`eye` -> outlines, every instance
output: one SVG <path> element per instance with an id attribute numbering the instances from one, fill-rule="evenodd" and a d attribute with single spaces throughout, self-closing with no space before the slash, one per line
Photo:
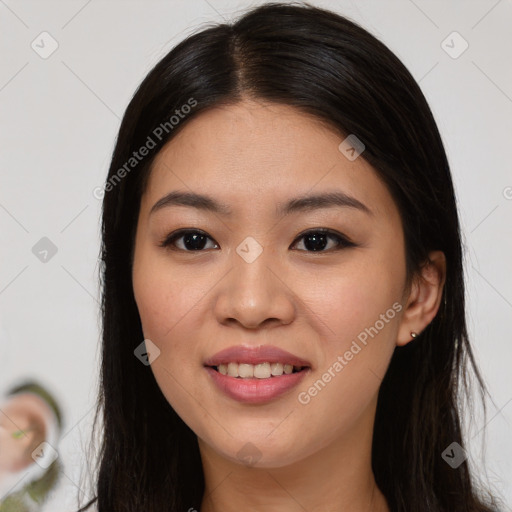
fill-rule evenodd
<path id="1" fill-rule="evenodd" d="M 301 234 L 295 241 L 304 239 L 303 245 L 306 249 L 307 252 L 330 252 L 328 251 L 333 248 L 332 246 L 328 248 L 329 250 L 324 250 L 328 245 L 328 239 L 335 240 L 334 250 L 337 250 L 348 247 L 354 247 L 355 244 L 339 233 L 325 228 L 318 228 Z"/>
<path id="2" fill-rule="evenodd" d="M 167 236 L 159 245 L 161 247 L 167 247 L 171 249 L 176 249 L 189 252 L 196 251 L 202 251 L 205 247 L 207 240 L 211 238 L 205 233 L 199 230 L 179 230 Z M 175 241 L 183 239 L 183 246 L 179 247 L 175 245 Z M 216 247 L 212 248 L 218 248 L 218 244 L 215 243 Z"/>
<path id="3" fill-rule="evenodd" d="M 296 245 L 298 241 L 305 240 L 303 244 L 307 252 L 328 252 L 332 249 L 337 250 L 348 247 L 354 247 L 355 244 L 339 233 L 325 228 L 318 228 L 301 234 L 290 247 Z M 199 230 L 182 229 L 168 235 L 158 246 L 180 250 L 188 252 L 201 251 L 206 248 L 219 248 L 219 246 L 215 241 L 212 247 L 206 247 L 208 240 L 214 240 L 204 232 Z M 329 244 L 329 239 L 335 241 L 334 247 L 327 247 Z M 183 239 L 180 247 L 176 242 Z"/>

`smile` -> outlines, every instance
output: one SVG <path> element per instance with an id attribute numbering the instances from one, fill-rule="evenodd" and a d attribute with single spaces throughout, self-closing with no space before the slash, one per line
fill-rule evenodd
<path id="1" fill-rule="evenodd" d="M 212 367 L 222 375 L 226 375 L 232 377 L 246 379 L 251 378 L 262 379 L 266 379 L 299 372 L 306 368 L 305 366 L 295 366 L 291 364 L 284 364 L 277 362 L 266 362 L 258 364 L 243 363 L 229 362 Z"/>

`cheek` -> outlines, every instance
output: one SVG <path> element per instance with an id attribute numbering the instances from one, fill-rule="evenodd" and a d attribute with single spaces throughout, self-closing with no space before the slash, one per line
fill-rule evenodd
<path id="1" fill-rule="evenodd" d="M 319 365 L 316 373 L 302 389 L 305 394 L 301 403 L 316 402 L 315 408 L 333 407 L 343 416 L 343 409 L 363 408 L 377 391 L 395 347 L 402 307 L 400 302 L 404 275 L 400 254 L 391 252 L 382 258 L 374 254 L 366 256 L 362 253 L 360 257 L 329 275 L 324 276 L 320 282 L 315 281 L 315 292 L 306 299 L 315 316 L 321 317 L 322 331 L 318 340 L 316 354 Z M 307 290 L 307 282 L 303 281 L 303 291 Z"/>
<path id="2" fill-rule="evenodd" d="M 317 358 L 319 365 L 311 378 L 304 382 L 297 391 L 297 400 L 300 413 L 295 415 L 296 431 L 312 432 L 309 443 L 317 449 L 326 445 L 338 436 L 349 432 L 367 414 L 370 403 L 375 399 L 395 347 L 400 311 L 400 288 L 394 280 L 392 267 L 387 267 L 387 271 L 377 271 L 368 263 L 351 267 L 350 272 L 340 274 L 324 282 L 325 293 L 310 297 L 311 308 L 321 313 L 324 328 L 322 338 L 317 340 Z M 321 432 L 321 436 L 313 435 Z"/>
<path id="3" fill-rule="evenodd" d="M 356 258 L 345 266 L 341 266 L 327 273 L 323 269 L 314 280 L 309 276 L 301 278 L 297 292 L 315 315 L 322 320 L 322 335 L 328 346 L 336 345 L 338 350 L 377 322 L 379 330 L 391 331 L 390 326 L 395 327 L 398 322 L 397 311 L 401 297 L 402 284 L 405 277 L 401 271 L 399 256 L 394 264 L 391 257 L 383 261 L 375 261 L 375 256 L 361 254 L 361 258 Z M 382 321 L 384 321 L 386 328 L 382 328 Z"/>
<path id="4" fill-rule="evenodd" d="M 202 280 L 201 273 L 196 272 L 192 267 L 176 269 L 164 255 L 149 254 L 149 250 L 141 250 L 140 254 L 136 254 L 132 275 L 134 295 L 143 328 L 144 336 L 157 344 L 161 343 L 166 344 L 168 339 L 176 339 L 176 333 L 193 317 L 193 309 L 207 293 L 208 287 Z"/>
<path id="5" fill-rule="evenodd" d="M 200 393 L 195 388 L 195 380 L 201 358 L 199 351 L 201 345 L 194 342 L 195 335 L 200 332 L 204 316 L 196 313 L 211 286 L 207 281 L 208 275 L 204 273 L 199 273 L 191 267 L 177 269 L 169 263 L 167 258 L 154 254 L 148 255 L 142 251 L 135 257 L 132 277 L 134 294 L 141 321 L 144 338 L 152 341 L 160 351 L 159 355 L 151 364 L 151 369 L 159 386 L 167 400 L 181 417 L 189 417 L 192 407 L 190 397 Z"/>

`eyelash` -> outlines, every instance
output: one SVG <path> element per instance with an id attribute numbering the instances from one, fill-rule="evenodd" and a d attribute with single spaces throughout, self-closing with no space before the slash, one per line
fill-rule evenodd
<path id="1" fill-rule="evenodd" d="M 292 245 L 294 245 L 306 236 L 313 234 L 319 234 L 328 235 L 329 238 L 333 238 L 337 240 L 337 247 L 325 250 L 315 251 L 301 250 L 302 252 L 317 253 L 328 253 L 334 251 L 340 250 L 344 248 L 354 247 L 357 245 L 352 242 L 345 236 L 335 231 L 324 228 L 317 228 L 315 229 L 311 229 L 298 235 Z M 181 249 L 173 245 L 175 241 L 187 234 L 197 234 L 204 235 L 211 240 L 214 240 L 203 231 L 195 229 L 180 229 L 168 235 L 163 241 L 158 244 L 160 247 L 178 251 L 194 253 L 195 252 L 203 252 L 207 249 L 193 250 Z"/>

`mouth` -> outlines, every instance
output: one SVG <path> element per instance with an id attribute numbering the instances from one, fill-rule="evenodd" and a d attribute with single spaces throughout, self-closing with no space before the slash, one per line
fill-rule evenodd
<path id="1" fill-rule="evenodd" d="M 229 398 L 241 403 L 250 405 L 265 404 L 283 397 L 290 396 L 291 391 L 298 386 L 311 371 L 311 367 L 279 363 L 264 362 L 255 364 L 251 364 L 231 362 L 217 365 L 205 365 L 205 369 L 210 377 L 214 388 Z"/>
<path id="2" fill-rule="evenodd" d="M 255 346 L 239 345 L 230 347 L 219 352 L 203 362 L 204 367 L 208 374 L 215 389 L 230 398 L 245 404 L 263 404 L 289 395 L 294 388 L 313 370 L 312 365 L 309 361 L 276 346 L 266 345 Z"/>
<path id="3" fill-rule="evenodd" d="M 239 379 L 272 379 L 280 377 L 284 375 L 288 375 L 303 372 L 311 367 L 303 365 L 300 366 L 287 363 L 273 362 L 265 362 L 257 364 L 230 362 L 217 365 L 205 365 L 223 375 Z"/>

